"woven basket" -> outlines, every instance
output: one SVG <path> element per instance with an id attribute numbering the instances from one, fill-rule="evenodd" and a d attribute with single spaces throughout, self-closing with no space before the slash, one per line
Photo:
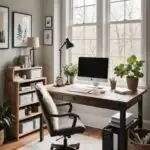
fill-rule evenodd
<path id="1" fill-rule="evenodd" d="M 128 150 L 150 150 L 150 144 L 139 144 L 133 143 L 129 138 Z M 137 133 L 138 133 L 140 137 L 144 137 L 147 133 L 150 133 L 150 130 L 142 129 L 137 129 L 133 131 Z"/>

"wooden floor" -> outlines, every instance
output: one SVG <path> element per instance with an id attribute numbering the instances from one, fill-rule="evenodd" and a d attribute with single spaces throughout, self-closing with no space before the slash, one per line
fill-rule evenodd
<path id="1" fill-rule="evenodd" d="M 33 141 L 39 138 L 39 132 L 37 132 L 32 134 L 31 134 L 22 138 L 18 141 L 13 141 L 7 144 L 5 144 L 2 146 L 0 146 L 0 150 L 14 150 L 18 149 L 18 148 L 23 146 L 31 142 L 32 141 Z M 101 138 L 101 134 L 100 130 L 92 128 L 89 128 L 89 127 L 85 130 L 87 131 L 83 134 L 89 136 L 89 137 L 93 137 L 94 138 L 99 139 Z M 48 135 L 48 132 L 46 128 L 44 131 L 44 135 Z"/>

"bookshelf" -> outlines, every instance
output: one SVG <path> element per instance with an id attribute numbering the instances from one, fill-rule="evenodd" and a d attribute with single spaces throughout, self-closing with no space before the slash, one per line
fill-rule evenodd
<path id="1" fill-rule="evenodd" d="M 37 84 L 47 84 L 47 79 L 45 76 L 44 78 L 42 72 L 42 68 L 41 66 L 37 66 L 37 67 L 24 68 L 14 67 L 10 67 L 6 70 L 5 87 L 5 96 L 7 100 L 8 100 L 12 107 L 12 112 L 13 114 L 16 118 L 16 120 L 12 127 L 12 134 L 18 141 L 19 139 L 19 138 L 26 135 L 39 130 L 39 126 L 38 128 L 34 128 L 36 120 L 36 119 L 40 119 L 41 112 L 38 100 L 36 95 L 35 86 Z M 23 132 L 23 127 L 27 129 L 28 127 L 29 126 L 33 126 L 33 130 L 32 127 L 29 131 Z M 30 107 L 30 112 L 28 115 L 26 112 L 27 108 L 29 109 Z M 22 77 L 25 75 L 26 78 Z M 25 127 L 26 123 L 28 126 Z M 19 75 L 19 79 L 18 77 Z"/>

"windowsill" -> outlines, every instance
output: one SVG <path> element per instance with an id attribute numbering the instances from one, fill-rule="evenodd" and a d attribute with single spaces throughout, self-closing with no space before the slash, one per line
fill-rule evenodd
<path id="1" fill-rule="evenodd" d="M 76 79 L 75 82 L 75 83 L 80 84 L 91 85 L 92 86 L 93 85 L 92 81 L 80 80 Z M 109 80 L 108 82 L 100 82 L 99 86 L 110 86 Z M 123 84 L 119 82 L 117 83 L 117 87 L 127 88 L 127 84 Z M 138 88 L 142 89 L 146 88 L 147 90 L 148 87 L 144 85 L 139 85 Z"/>

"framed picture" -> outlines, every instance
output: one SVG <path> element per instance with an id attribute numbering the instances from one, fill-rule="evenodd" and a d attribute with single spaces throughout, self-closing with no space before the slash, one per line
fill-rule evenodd
<path id="1" fill-rule="evenodd" d="M 17 12 L 13 12 L 12 15 L 13 26 L 12 37 L 12 44 L 13 48 L 22 48 L 27 47 L 27 37 L 31 37 L 32 35 L 32 16 L 28 14 Z"/>
<path id="2" fill-rule="evenodd" d="M 53 30 L 51 29 L 44 29 L 44 45 L 48 45 L 52 46 L 53 44 Z"/>
<path id="3" fill-rule="evenodd" d="M 8 49 L 9 47 L 9 7 L 1 6 L 0 4 L 0 49 Z"/>
<path id="4" fill-rule="evenodd" d="M 51 16 L 46 16 L 45 19 L 45 28 L 49 28 L 53 27 L 53 17 Z"/>

